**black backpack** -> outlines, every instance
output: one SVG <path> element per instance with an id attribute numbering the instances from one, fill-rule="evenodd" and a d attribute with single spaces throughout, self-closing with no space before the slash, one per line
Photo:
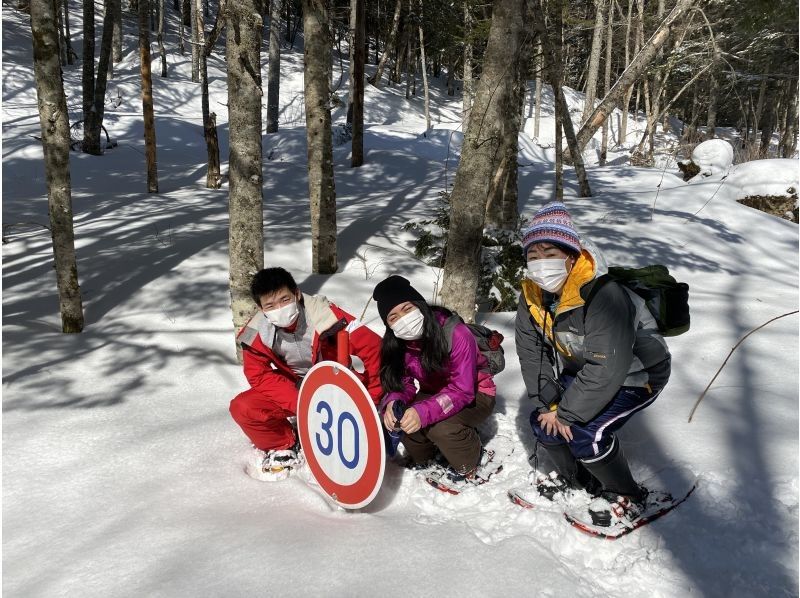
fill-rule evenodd
<path id="1" fill-rule="evenodd" d="M 452 350 L 452 335 L 457 324 L 462 323 L 467 326 L 475 339 L 480 352 L 485 356 L 488 362 L 488 370 L 491 375 L 495 375 L 504 370 L 505 364 L 504 351 L 502 347 L 502 342 L 505 338 L 500 332 L 490 329 L 483 325 L 466 323 L 463 320 L 458 314 L 454 313 L 444 322 L 443 327 L 448 346 L 448 350 Z"/>
<path id="2" fill-rule="evenodd" d="M 651 265 L 640 268 L 610 267 L 607 274 L 599 278 L 590 293 L 589 298 L 597 292 L 606 280 L 614 280 L 640 296 L 654 318 L 662 336 L 676 336 L 688 331 L 690 327 L 689 299 L 689 285 L 675 280 L 664 265 Z M 590 303 L 588 298 L 586 304 Z"/>

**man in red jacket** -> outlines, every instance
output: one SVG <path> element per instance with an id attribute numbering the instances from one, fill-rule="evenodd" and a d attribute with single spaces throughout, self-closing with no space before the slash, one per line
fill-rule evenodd
<path id="1" fill-rule="evenodd" d="M 291 274 L 281 267 L 259 270 L 251 284 L 251 295 L 260 309 L 240 331 L 237 340 L 242 348 L 244 373 L 251 387 L 234 398 L 230 405 L 230 413 L 256 448 L 255 462 L 248 466 L 248 473 L 260 479 L 272 481 L 286 478 L 292 470 L 303 463 L 295 430 L 287 418 L 296 414 L 299 389 L 303 377 L 313 365 L 322 360 L 336 360 L 337 350 L 336 343 L 337 333 L 344 328 L 349 333 L 350 351 L 364 363 L 364 373 L 355 372 L 377 404 L 382 394 L 379 371 L 381 338 L 367 327 L 357 323 L 354 318 L 320 295 L 305 295 L 300 291 Z"/>

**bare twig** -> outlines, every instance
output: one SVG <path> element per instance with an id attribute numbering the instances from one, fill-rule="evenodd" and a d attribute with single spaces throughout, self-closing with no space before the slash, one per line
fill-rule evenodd
<path id="1" fill-rule="evenodd" d="M 781 318 L 798 313 L 799 309 L 773 318 L 749 332 L 739 340 L 731 350 L 726 358 L 709 383 L 697 400 L 689 415 L 688 422 L 691 423 L 695 411 L 717 377 L 719 375 L 733 353 L 745 339 L 758 330 L 764 327 L 770 323 Z"/>

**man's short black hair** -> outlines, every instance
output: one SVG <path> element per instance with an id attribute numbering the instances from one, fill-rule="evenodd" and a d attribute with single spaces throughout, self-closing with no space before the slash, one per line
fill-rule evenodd
<path id="1" fill-rule="evenodd" d="M 256 304 L 260 306 L 260 297 L 266 294 L 271 294 L 276 292 L 283 288 L 287 288 L 293 293 L 297 293 L 298 287 L 292 275 L 286 270 L 280 267 L 273 267 L 260 270 L 253 278 L 250 287 L 251 294 Z"/>

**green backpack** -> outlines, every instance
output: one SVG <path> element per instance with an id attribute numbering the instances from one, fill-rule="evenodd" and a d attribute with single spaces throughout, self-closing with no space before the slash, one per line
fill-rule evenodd
<path id="1" fill-rule="evenodd" d="M 600 277 L 591 292 L 590 297 L 601 287 L 604 281 L 613 280 L 629 289 L 641 297 L 654 318 L 662 336 L 676 336 L 684 333 L 690 329 L 689 285 L 675 280 L 664 265 L 651 265 L 640 268 L 610 267 L 607 274 Z"/>

